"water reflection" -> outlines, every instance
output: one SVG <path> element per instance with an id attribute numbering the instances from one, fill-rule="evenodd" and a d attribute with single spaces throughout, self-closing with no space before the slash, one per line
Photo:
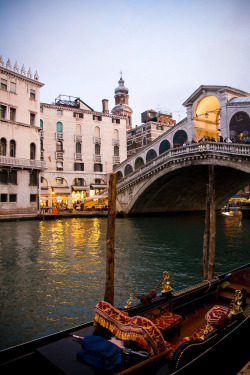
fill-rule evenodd
<path id="1" fill-rule="evenodd" d="M 59 220 L 45 221 L 0 222 L 0 278 L 1 282 L 0 303 L 0 316 L 1 322 L 0 347 L 6 347 L 76 325 L 92 319 L 94 305 L 104 297 L 105 278 L 106 240 L 107 218 L 91 219 L 72 218 Z M 140 294 L 148 292 L 157 286 L 162 277 L 162 272 L 166 270 L 171 273 L 172 285 L 175 291 L 201 280 L 202 247 L 204 224 L 204 214 L 193 214 L 191 215 L 175 215 L 157 218 L 116 219 L 115 303 L 119 306 L 125 305 L 130 293 Z M 220 273 L 247 262 L 249 258 L 249 238 L 250 220 L 244 220 L 239 216 L 223 216 L 219 215 L 217 219 L 216 254 L 216 273 Z"/>

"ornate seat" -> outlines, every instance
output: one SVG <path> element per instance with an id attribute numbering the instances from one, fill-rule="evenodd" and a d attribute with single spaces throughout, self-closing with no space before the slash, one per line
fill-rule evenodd
<path id="1" fill-rule="evenodd" d="M 170 312 L 166 312 L 162 314 L 153 319 L 152 320 L 153 323 L 163 332 L 173 327 L 177 326 L 178 330 L 178 335 L 180 335 L 180 325 L 182 320 L 182 316 Z"/>
<path id="2" fill-rule="evenodd" d="M 100 325 L 108 330 L 118 338 L 124 340 L 130 340 L 135 342 L 138 344 L 152 355 L 161 353 L 170 347 L 170 346 L 164 339 L 161 332 L 153 322 L 146 318 L 141 316 L 136 316 L 131 318 L 125 313 L 117 309 L 107 302 L 101 301 L 95 307 L 94 325 L 96 326 Z"/>

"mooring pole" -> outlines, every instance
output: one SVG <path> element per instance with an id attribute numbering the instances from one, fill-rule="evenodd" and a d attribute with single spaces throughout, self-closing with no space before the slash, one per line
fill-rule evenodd
<path id="1" fill-rule="evenodd" d="M 215 198 L 215 176 L 214 165 L 210 165 L 212 166 L 209 166 L 209 189 L 210 211 L 210 223 L 209 244 L 209 252 L 208 273 L 208 280 L 210 280 L 214 277 L 215 261 L 215 247 L 216 225 L 216 219 Z"/>
<path id="2" fill-rule="evenodd" d="M 209 237 L 210 229 L 209 231 L 210 223 L 210 213 L 209 194 L 209 184 L 207 184 L 206 187 L 206 202 L 205 221 L 205 227 L 203 239 L 203 260 L 202 277 L 202 281 L 207 280 L 208 276 L 208 251 L 209 241 Z"/>
<path id="3" fill-rule="evenodd" d="M 113 305 L 114 303 L 114 276 L 115 254 L 115 248 L 114 244 L 115 240 L 115 228 L 116 206 L 116 177 L 117 177 L 116 173 L 111 173 L 109 177 L 108 203 L 108 219 L 106 239 L 106 272 L 105 293 L 104 300 L 109 303 Z"/>

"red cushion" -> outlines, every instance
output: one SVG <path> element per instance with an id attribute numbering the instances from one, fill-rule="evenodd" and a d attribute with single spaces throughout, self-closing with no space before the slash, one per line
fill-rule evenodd
<path id="1" fill-rule="evenodd" d="M 160 315 L 154 319 L 152 319 L 152 321 L 158 328 L 159 329 L 163 331 L 172 327 L 182 321 L 182 317 L 181 316 L 170 312 L 167 312 Z"/>
<path id="2" fill-rule="evenodd" d="M 220 323 L 221 319 L 221 318 L 228 317 L 229 311 L 230 311 L 227 307 L 216 305 L 211 309 L 209 310 L 205 316 L 206 321 L 211 324 L 213 325 L 217 325 Z"/>

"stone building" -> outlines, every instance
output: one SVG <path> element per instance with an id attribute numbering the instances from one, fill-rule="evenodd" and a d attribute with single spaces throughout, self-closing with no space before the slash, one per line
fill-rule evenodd
<path id="1" fill-rule="evenodd" d="M 136 153 L 143 147 L 150 143 L 159 136 L 168 130 L 176 124 L 176 121 L 172 119 L 172 114 L 167 112 L 150 110 L 147 110 L 141 114 L 141 119 L 143 124 L 127 131 L 127 151 L 128 157 Z"/>
<path id="2" fill-rule="evenodd" d="M 89 196 L 95 196 L 107 188 L 108 180 L 108 174 L 113 171 L 113 166 L 127 159 L 126 125 L 126 118 L 119 116 L 110 114 L 108 107 L 108 100 L 102 100 L 103 112 L 97 112 L 79 98 L 71 97 L 64 97 L 60 95 L 53 104 L 41 103 L 40 124 L 42 130 L 41 135 L 41 156 L 47 163 L 47 169 L 43 171 L 42 175 L 41 192 L 41 202 L 42 206 L 66 206 L 71 207 L 76 204 L 83 203 Z"/>
<path id="3" fill-rule="evenodd" d="M 45 166 L 44 162 L 40 160 L 40 88 L 44 85 L 39 80 L 37 71 L 33 77 L 30 68 L 27 73 L 23 65 L 20 71 L 17 62 L 12 66 L 9 58 L 4 68 L 4 61 L 1 55 L 0 60 L 0 215 L 27 214 L 37 214 L 39 210 L 40 174 Z"/>

